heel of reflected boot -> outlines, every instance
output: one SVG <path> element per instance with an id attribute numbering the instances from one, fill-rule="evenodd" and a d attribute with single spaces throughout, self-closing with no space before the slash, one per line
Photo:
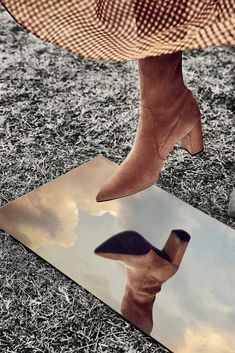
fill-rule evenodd
<path id="1" fill-rule="evenodd" d="M 174 229 L 176 230 L 172 230 L 170 235 L 162 250 L 164 254 L 165 253 L 169 256 L 170 260 L 170 262 L 178 267 L 179 267 L 187 247 L 191 238 L 191 236 L 185 231 L 181 229 Z"/>
<path id="2" fill-rule="evenodd" d="M 201 122 L 200 119 L 198 122 L 188 134 L 182 138 L 181 143 L 181 147 L 188 151 L 191 155 L 195 155 L 203 151 L 204 150 L 203 137 Z"/>

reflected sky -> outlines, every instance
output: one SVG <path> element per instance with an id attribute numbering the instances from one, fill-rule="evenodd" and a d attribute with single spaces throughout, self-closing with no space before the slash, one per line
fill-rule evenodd
<path id="1" fill-rule="evenodd" d="M 95 197 L 102 184 L 116 169 L 117 165 L 101 157 L 97 158 L 0 208 L 0 227 L 6 231 L 98 297 L 119 312 L 126 281 L 125 269 L 121 263 L 105 259 L 94 254 L 94 249 L 111 236 L 123 230 L 135 230 L 141 234 L 156 247 L 162 248 L 172 229 L 184 229 L 192 236 L 178 272 L 162 286 L 161 292 L 157 295 L 154 306 L 154 325 L 151 335 L 175 352 L 186 353 L 235 353 L 235 231 L 192 207 L 157 187 L 153 186 L 137 194 L 113 201 L 97 203 Z"/>

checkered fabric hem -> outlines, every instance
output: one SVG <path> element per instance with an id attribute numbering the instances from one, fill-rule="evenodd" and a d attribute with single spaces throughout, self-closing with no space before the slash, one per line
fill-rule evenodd
<path id="1" fill-rule="evenodd" d="M 210 46 L 224 45 L 235 46 L 235 0 L 0 0 L 0 2 L 20 25 L 44 41 L 57 45 L 80 56 L 98 60 L 132 60 L 154 55 L 159 55 L 196 48 L 202 48 Z"/>

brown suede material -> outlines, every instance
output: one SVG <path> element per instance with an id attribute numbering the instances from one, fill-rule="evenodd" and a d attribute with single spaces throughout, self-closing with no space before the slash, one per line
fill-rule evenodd
<path id="1" fill-rule="evenodd" d="M 198 121 L 198 122 L 192 130 L 181 140 L 181 144 L 182 148 L 186 149 L 191 155 L 194 155 L 200 152 L 204 149 L 203 143 L 203 139 L 202 130 L 201 121 Z"/>
<path id="2" fill-rule="evenodd" d="M 133 194 L 146 188 L 155 183 L 159 175 L 163 163 L 169 153 L 175 144 L 185 138 L 200 122 L 200 111 L 196 100 L 190 91 L 184 85 L 182 77 L 181 58 L 179 54 L 172 57 L 169 55 L 163 58 L 151 58 L 143 59 L 139 65 L 141 98 L 139 119 L 134 143 L 130 152 L 118 169 L 103 185 L 96 197 L 96 201 L 105 201 L 122 197 Z M 193 144 L 202 146 L 202 135 L 198 134 L 192 134 L 190 140 L 184 140 L 184 148 L 189 147 L 189 153 L 193 152 L 191 146 Z M 165 66 L 165 73 L 159 65 Z M 193 139 L 198 139 L 201 141 L 193 141 Z"/>
<path id="3" fill-rule="evenodd" d="M 96 253 L 97 255 L 122 262 L 125 265 L 127 277 L 127 281 L 124 295 L 121 306 L 121 312 L 125 317 L 147 333 L 151 332 L 153 324 L 152 319 L 152 310 L 155 299 L 157 293 L 161 291 L 161 285 L 165 282 L 177 272 L 190 239 L 189 234 L 187 239 L 182 239 L 176 231 L 172 231 L 162 251 L 168 255 L 170 259 L 170 262 L 164 258 L 156 251 L 157 249 L 153 247 L 147 254 L 141 255 L 136 255 L 112 253 Z"/>
<path id="4" fill-rule="evenodd" d="M 173 230 L 172 232 L 164 246 L 163 250 L 162 251 L 166 253 L 169 257 L 172 265 L 174 265 L 177 267 L 179 266 L 182 260 L 184 254 L 188 245 L 188 242 L 190 241 L 182 241 Z"/>
<path id="5" fill-rule="evenodd" d="M 147 303 L 148 302 L 140 303 L 138 300 L 137 303 L 131 294 L 130 296 L 128 290 L 126 290 L 126 291 L 121 304 L 121 311 L 122 315 L 139 328 L 148 334 L 150 334 L 152 330 L 153 324 L 152 309 L 155 299 L 155 295 L 152 300 Z"/>

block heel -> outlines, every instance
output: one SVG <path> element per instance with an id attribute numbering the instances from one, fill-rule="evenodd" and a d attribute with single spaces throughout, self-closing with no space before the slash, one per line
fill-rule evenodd
<path id="1" fill-rule="evenodd" d="M 198 122 L 188 134 L 184 136 L 181 140 L 181 147 L 188 151 L 191 155 L 196 155 L 204 150 L 203 137 L 201 121 L 199 120 Z"/>

